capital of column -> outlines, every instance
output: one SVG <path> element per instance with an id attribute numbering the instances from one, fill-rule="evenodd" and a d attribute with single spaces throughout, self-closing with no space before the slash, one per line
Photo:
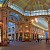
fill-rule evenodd
<path id="1" fill-rule="evenodd" d="M 6 7 L 2 7 L 4 8 L 0 8 L 0 10 L 2 14 L 3 17 L 8 17 L 9 13 L 10 15 L 10 10 Z"/>

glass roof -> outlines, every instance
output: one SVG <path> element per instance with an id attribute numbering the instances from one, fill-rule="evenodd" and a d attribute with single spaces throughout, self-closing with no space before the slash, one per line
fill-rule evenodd
<path id="1" fill-rule="evenodd" d="M 18 21 L 21 21 L 21 17 L 19 15 L 12 12 L 13 13 L 9 14 L 17 18 Z"/>
<path id="2" fill-rule="evenodd" d="M 11 7 L 9 8 L 11 8 L 21 13 L 22 14 L 24 14 L 24 10 L 18 6 L 14 4 L 12 5 L 11 6 L 10 5 L 7 6 L 9 6 Z M 10 4 L 9 2 L 8 4 Z"/>
<path id="3" fill-rule="evenodd" d="M 9 0 L 0 0 L 0 7 L 1 7 Z"/>
<path id="4" fill-rule="evenodd" d="M 27 16 L 31 16 L 44 15 L 50 15 L 50 9 L 49 11 L 50 7 L 50 0 L 16 0 L 18 1 L 13 0 L 9 0 L 8 6 L 13 9 L 17 11 L 23 15 Z M 27 11 L 27 12 L 26 13 L 26 11 Z"/>
<path id="5" fill-rule="evenodd" d="M 25 11 L 24 15 L 27 16 L 33 16 L 44 15 L 50 15 L 50 10 L 37 10 L 35 11 L 30 11 L 32 12 L 28 11 Z"/>
<path id="6" fill-rule="evenodd" d="M 18 6 L 14 4 L 10 6 L 9 4 L 9 7 L 17 11 L 23 15 L 28 16 L 32 16 L 43 15 L 50 15 L 50 9 L 46 10 L 42 10 L 30 11 L 25 11 L 21 8 Z"/>
<path id="7" fill-rule="evenodd" d="M 4 3 L 8 0 L 0 0 L 0 4 Z"/>

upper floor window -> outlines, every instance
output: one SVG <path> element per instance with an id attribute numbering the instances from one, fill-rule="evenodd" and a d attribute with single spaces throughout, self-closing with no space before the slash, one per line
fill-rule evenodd
<path id="1" fill-rule="evenodd" d="M 8 32 L 11 32 L 11 28 L 8 28 Z"/>
<path id="2" fill-rule="evenodd" d="M 14 27 L 12 27 L 13 32 L 14 31 Z"/>

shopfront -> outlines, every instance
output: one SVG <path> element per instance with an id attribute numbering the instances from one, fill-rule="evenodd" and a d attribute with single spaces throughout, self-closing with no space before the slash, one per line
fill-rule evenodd
<path id="1" fill-rule="evenodd" d="M 29 32 L 25 32 L 24 35 L 24 41 L 30 41 L 30 36 Z"/>
<path id="2" fill-rule="evenodd" d="M 20 32 L 19 41 L 22 41 L 22 32 Z"/>

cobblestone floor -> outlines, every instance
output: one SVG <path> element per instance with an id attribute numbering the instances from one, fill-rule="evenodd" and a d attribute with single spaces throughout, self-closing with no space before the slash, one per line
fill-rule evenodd
<path id="1" fill-rule="evenodd" d="M 17 41 L 13 42 L 15 41 L 11 42 L 9 46 L 0 47 L 0 50 L 50 50 L 50 43 L 46 44 L 47 43 L 43 41 L 38 43 L 38 42 L 33 41 L 31 42 L 15 42 Z"/>

